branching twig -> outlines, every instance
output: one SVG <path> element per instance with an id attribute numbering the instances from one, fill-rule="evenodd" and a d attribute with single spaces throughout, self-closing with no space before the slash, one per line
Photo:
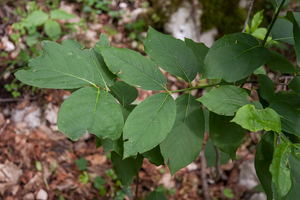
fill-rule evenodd
<path id="1" fill-rule="evenodd" d="M 254 1 L 255 0 L 251 0 L 248 11 L 246 19 L 244 25 L 242 32 L 243 34 L 245 32 L 246 28 L 247 25 L 249 20 L 253 5 Z"/>
<path id="2" fill-rule="evenodd" d="M 215 150 L 216 154 L 216 167 L 215 165 L 216 171 L 216 176 L 215 174 L 214 179 L 216 182 L 219 181 L 221 173 L 220 166 L 220 150 L 214 145 Z"/>
<path id="3" fill-rule="evenodd" d="M 207 181 L 206 170 L 206 166 L 207 166 L 205 157 L 204 150 L 201 150 L 200 154 L 199 157 L 200 155 L 201 165 L 201 174 L 202 184 L 202 188 L 203 192 L 204 200 L 210 200 L 209 189 L 209 187 Z"/>
<path id="4" fill-rule="evenodd" d="M 139 175 L 137 175 L 136 180 L 136 185 L 135 196 L 135 200 L 138 200 L 138 194 L 139 180 Z"/>
<path id="5" fill-rule="evenodd" d="M 1 135 L 7 126 L 10 122 L 10 119 L 7 119 L 4 124 L 0 131 L 0 137 Z"/>

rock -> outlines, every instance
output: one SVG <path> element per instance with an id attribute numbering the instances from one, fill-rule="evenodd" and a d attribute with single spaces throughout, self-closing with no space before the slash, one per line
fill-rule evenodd
<path id="1" fill-rule="evenodd" d="M 4 164 L 0 164 L 0 192 L 2 195 L 9 189 L 15 191 L 14 188 L 14 187 L 18 187 L 19 182 L 23 172 L 18 166 L 11 162 Z M 9 193 L 8 191 L 7 193 Z"/>
<path id="2" fill-rule="evenodd" d="M 265 194 L 261 192 L 262 193 L 256 193 L 251 196 L 249 200 L 267 200 L 266 194 Z"/>
<path id="3" fill-rule="evenodd" d="M 46 191 L 44 189 L 40 189 L 37 194 L 36 197 L 36 199 L 41 200 L 47 200 L 48 199 L 48 195 Z"/>
<path id="4" fill-rule="evenodd" d="M 251 189 L 257 185 L 259 184 L 258 178 L 256 175 L 256 173 L 254 165 L 254 159 L 252 160 L 245 161 L 240 165 L 239 170 L 240 168 L 239 179 L 239 184 L 244 185 L 247 189 Z"/>
<path id="5" fill-rule="evenodd" d="M 165 173 L 161 178 L 158 184 L 163 184 L 166 189 L 170 189 L 175 187 L 175 182 L 169 173 Z"/>
<path id="6" fill-rule="evenodd" d="M 15 45 L 11 42 L 10 42 L 8 37 L 7 36 L 3 36 L 5 37 L 2 37 L 1 41 L 3 46 L 4 46 L 4 50 L 7 52 L 11 52 L 11 51 L 15 50 Z"/>
<path id="7" fill-rule="evenodd" d="M 32 128 L 39 127 L 41 124 L 41 118 L 40 120 L 41 114 L 41 109 L 35 105 L 34 103 L 24 108 L 23 110 L 15 109 L 12 112 L 12 116 L 11 118 L 13 123 L 23 122 L 27 122 L 28 124 L 28 128 Z"/>
<path id="8" fill-rule="evenodd" d="M 33 200 L 34 198 L 34 194 L 32 193 L 28 193 L 23 196 L 23 200 Z"/>
<path id="9" fill-rule="evenodd" d="M 196 163 L 194 162 L 193 162 L 187 166 L 187 169 L 190 171 L 199 169 L 198 168 L 198 167 Z"/>
<path id="10" fill-rule="evenodd" d="M 45 119 L 51 124 L 57 124 L 57 120 L 59 109 L 59 107 L 54 105 L 52 104 L 54 103 L 49 102 L 51 103 L 48 103 L 47 107 L 44 113 Z"/>

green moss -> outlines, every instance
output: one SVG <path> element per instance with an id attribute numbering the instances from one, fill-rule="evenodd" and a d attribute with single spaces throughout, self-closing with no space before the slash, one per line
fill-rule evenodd
<path id="1" fill-rule="evenodd" d="M 219 37 L 225 34 L 231 34 L 229 33 L 239 32 L 242 30 L 244 22 L 246 18 L 247 12 L 243 9 L 238 6 L 239 0 L 203 0 L 201 1 L 203 8 L 203 15 L 201 16 L 202 32 L 209 30 L 214 27 L 217 27 L 219 32 Z"/>

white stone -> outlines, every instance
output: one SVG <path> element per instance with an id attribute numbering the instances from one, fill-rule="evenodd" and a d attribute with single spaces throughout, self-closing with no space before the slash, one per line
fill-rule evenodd
<path id="1" fill-rule="evenodd" d="M 47 200 L 48 199 L 48 195 L 46 191 L 44 189 L 40 189 L 37 194 L 36 197 L 36 199 L 43 200 Z"/>
<path id="2" fill-rule="evenodd" d="M 123 9 L 127 8 L 127 4 L 123 2 L 119 4 L 119 7 Z"/>
<path id="3" fill-rule="evenodd" d="M 198 168 L 198 167 L 196 163 L 194 162 L 193 162 L 187 166 L 187 169 L 190 171 L 199 169 Z"/>
<path id="4" fill-rule="evenodd" d="M 1 39 L 3 46 L 6 48 L 4 50 L 8 52 L 10 52 L 14 50 L 15 50 L 15 45 L 11 42 L 9 40 L 7 36 L 2 37 L 2 41 Z"/>
<path id="5" fill-rule="evenodd" d="M 267 198 L 266 194 L 265 194 L 261 192 L 262 193 L 256 193 L 251 196 L 249 200 L 267 200 Z"/>
<path id="6" fill-rule="evenodd" d="M 259 184 L 258 177 L 257 177 L 254 165 L 254 160 L 249 160 L 242 163 L 239 168 L 240 170 L 239 178 L 239 182 L 240 184 L 245 186 L 247 189 L 251 189 L 257 185 Z"/>

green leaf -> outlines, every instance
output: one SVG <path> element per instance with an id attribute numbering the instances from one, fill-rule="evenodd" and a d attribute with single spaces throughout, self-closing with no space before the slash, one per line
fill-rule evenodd
<path id="1" fill-rule="evenodd" d="M 134 87 L 129 85 L 122 81 L 117 81 L 114 85 L 110 87 L 110 92 L 119 102 L 122 106 L 128 105 L 134 101 L 138 96 L 138 90 Z"/>
<path id="2" fill-rule="evenodd" d="M 289 86 L 289 88 L 293 90 L 299 97 L 300 95 L 300 76 L 297 76 L 293 78 L 291 82 L 290 82 L 288 86 Z"/>
<path id="3" fill-rule="evenodd" d="M 205 156 L 207 164 L 207 168 L 209 167 L 216 166 L 216 152 L 214 146 L 214 145 L 211 139 L 209 138 L 206 143 L 204 149 Z M 228 163 L 229 159 L 230 159 L 229 155 L 225 153 L 222 151 L 220 151 L 220 165 L 222 165 Z"/>
<path id="4" fill-rule="evenodd" d="M 275 0 L 276 4 L 277 9 L 281 4 L 283 0 Z M 285 0 L 284 5 L 284 6 L 288 4 L 290 0 Z"/>
<path id="5" fill-rule="evenodd" d="M 293 27 L 293 35 L 298 37 L 294 37 L 295 46 L 295 50 L 297 61 L 298 66 L 300 66 L 300 37 L 299 39 L 300 31 L 300 26 L 298 21 L 296 20 L 294 20 Z"/>
<path id="6" fill-rule="evenodd" d="M 123 134 L 124 144 L 124 157 L 135 156 L 138 152 L 143 153 L 152 149 L 164 140 L 172 128 L 175 120 L 176 114 L 176 105 L 174 100 L 171 95 L 164 93 L 158 93 L 149 97 L 143 101 L 132 111 L 127 120 L 124 126 Z"/>
<path id="7" fill-rule="evenodd" d="M 99 50 L 97 46 L 92 47 L 94 48 L 89 49 L 81 50 L 84 49 L 84 46 L 76 41 L 75 40 L 67 39 L 62 42 L 62 45 L 69 48 L 72 51 L 79 57 L 81 57 L 86 62 L 86 66 L 88 64 L 93 69 L 92 73 L 94 74 L 90 76 L 95 76 L 95 81 L 100 87 L 107 88 L 108 86 L 112 86 L 115 82 L 116 80 L 116 76 L 110 72 L 105 63 L 102 55 L 101 55 Z M 98 43 L 95 44 L 98 44 L 104 42 L 105 42 L 105 37 L 102 37 Z M 76 49 L 77 51 L 74 50 Z"/>
<path id="8" fill-rule="evenodd" d="M 143 156 L 149 160 L 149 162 L 157 166 L 164 165 L 164 159 L 161 153 L 161 151 L 159 145 L 149 151 L 146 152 L 142 154 Z"/>
<path id="9" fill-rule="evenodd" d="M 59 20 L 62 19 L 68 20 L 69 19 L 74 18 L 77 16 L 72 14 L 67 13 L 63 10 L 57 9 L 53 10 L 51 10 L 50 13 L 50 18 L 53 19 Z"/>
<path id="10" fill-rule="evenodd" d="M 171 74 L 182 78 L 189 83 L 196 77 L 198 68 L 198 63 L 193 51 L 182 40 L 176 39 L 171 36 L 160 33 L 151 27 L 149 27 L 148 31 L 147 36 L 144 40 L 144 45 L 146 54 L 160 67 L 165 70 Z"/>
<path id="11" fill-rule="evenodd" d="M 155 191 L 152 192 L 147 196 L 145 200 L 167 200 L 167 199 L 163 193 Z"/>
<path id="12" fill-rule="evenodd" d="M 274 71 L 278 70 L 279 71 L 282 73 L 292 73 L 296 72 L 295 69 L 294 65 L 284 56 L 276 51 L 270 49 L 271 57 L 267 63 L 265 64 L 269 67 Z"/>
<path id="13" fill-rule="evenodd" d="M 300 108 L 300 97 L 293 91 L 281 91 L 275 94 L 275 97 L 274 101 L 281 101 L 286 103 L 292 106 L 293 108 L 298 109 Z"/>
<path id="14" fill-rule="evenodd" d="M 113 140 L 109 138 L 104 139 L 100 139 L 101 143 L 103 147 L 103 150 L 106 152 L 104 153 L 109 153 L 110 151 L 114 151 L 120 155 L 121 157 L 123 154 L 123 142 L 122 135 L 119 139 L 115 140 Z"/>
<path id="15" fill-rule="evenodd" d="M 34 11 L 30 14 L 29 14 L 25 20 L 25 23 L 24 23 L 26 27 L 35 26 L 39 26 L 44 24 L 48 19 L 48 14 L 42 11 L 38 10 L 39 11 Z"/>
<path id="16" fill-rule="evenodd" d="M 256 38 L 250 35 L 243 33 L 236 33 L 234 34 L 226 35 L 214 43 L 208 52 L 205 58 L 204 63 L 203 74 L 202 78 L 209 78 L 207 79 L 219 78 L 223 79 L 228 82 L 232 82 L 240 80 L 248 76 L 255 70 L 268 61 L 270 56 L 269 50 L 259 44 Z"/>
<path id="17" fill-rule="evenodd" d="M 96 43 L 97 46 L 100 46 L 98 48 L 102 46 L 107 47 L 111 46 L 110 45 L 108 37 L 103 33 L 101 33 L 99 42 Z"/>
<path id="18" fill-rule="evenodd" d="M 260 88 L 259 93 L 260 91 L 260 96 L 264 99 L 269 103 L 272 102 L 275 97 L 274 86 L 274 82 L 266 75 L 258 74 L 260 75 L 257 75 L 259 79 Z"/>
<path id="19" fill-rule="evenodd" d="M 202 146 L 204 135 L 205 124 L 203 111 L 200 103 L 196 101 L 195 97 L 188 93 L 182 95 L 176 99 L 177 113 L 175 122 L 173 127 L 171 131 L 167 136 L 165 140 L 160 144 L 161 151 L 166 163 L 167 163 L 170 170 L 172 176 L 179 170 L 194 161 L 200 153 Z"/>
<path id="20" fill-rule="evenodd" d="M 153 90 L 157 91 L 165 89 L 164 84 L 168 83 L 167 82 L 165 77 L 158 67 L 150 60 L 144 56 L 139 53 L 132 50 L 126 49 L 121 49 L 113 47 L 105 48 L 107 47 L 100 47 L 101 52 L 107 65 L 111 72 L 112 72 L 125 82 L 136 87 L 140 87 L 142 89 L 149 90 Z"/>
<path id="21" fill-rule="evenodd" d="M 270 104 L 270 108 L 274 109 L 278 114 L 281 118 L 281 126 L 282 130 L 300 137 L 300 111 L 298 110 L 297 110 L 290 105 L 284 102 L 276 101 L 275 101 Z"/>
<path id="22" fill-rule="evenodd" d="M 288 43 L 289 44 L 294 45 L 295 43 L 294 44 L 293 28 L 293 24 L 288 20 L 284 18 L 280 18 L 281 16 L 279 17 L 278 17 L 271 31 L 272 40 L 277 40 Z"/>
<path id="23" fill-rule="evenodd" d="M 124 187 L 128 187 L 133 181 L 134 178 L 138 175 L 138 171 L 141 169 L 143 162 L 143 156 L 139 154 L 137 155 L 136 159 L 135 159 L 131 157 L 124 159 L 120 155 L 113 151 L 112 153 L 111 151 L 111 160 L 117 176 L 118 178 L 121 182 Z"/>
<path id="24" fill-rule="evenodd" d="M 243 89 L 236 86 L 230 85 L 224 85 L 211 90 L 203 96 L 197 99 L 199 101 L 206 107 L 211 111 L 216 113 L 220 115 L 233 116 L 236 111 L 241 107 L 249 103 L 248 99 L 249 97 L 248 93 Z"/>
<path id="25" fill-rule="evenodd" d="M 62 33 L 60 24 L 56 21 L 51 20 L 47 20 L 44 26 L 46 35 L 50 38 L 53 39 L 57 39 L 61 34 Z"/>
<path id="26" fill-rule="evenodd" d="M 251 33 L 255 33 L 253 32 L 258 28 L 261 23 L 263 19 L 263 15 L 264 9 L 256 13 L 253 17 L 251 25 Z"/>
<path id="27" fill-rule="evenodd" d="M 271 188 L 272 179 L 272 175 L 270 171 L 269 172 L 269 168 L 272 162 L 273 156 L 275 139 L 275 135 L 274 132 L 268 132 L 263 135 L 263 136 L 258 144 L 255 156 L 255 165 L 256 173 L 258 177 L 267 196 L 267 200 L 271 200 L 273 199 L 272 186 Z"/>
<path id="28" fill-rule="evenodd" d="M 80 51 L 78 50 L 79 46 L 76 41 L 70 42 L 73 40 L 68 40 L 61 45 L 54 42 L 48 41 L 42 41 L 43 55 L 40 57 L 30 60 L 29 65 L 29 69 L 16 71 L 15 75 L 19 80 L 25 84 L 43 88 L 64 89 L 75 89 L 90 85 L 105 87 L 105 85 L 113 85 L 115 78 L 108 70 L 101 59 L 102 59 L 101 55 L 93 48 L 89 50 Z M 69 43 L 73 43 L 77 48 L 73 48 Z"/>
<path id="29" fill-rule="evenodd" d="M 98 189 L 99 190 L 100 190 L 102 186 L 106 183 L 106 180 L 101 177 L 102 176 L 97 176 L 94 180 L 94 185 L 93 183 L 94 188 Z"/>
<path id="30" fill-rule="evenodd" d="M 267 29 L 265 28 L 259 28 L 255 30 L 251 35 L 261 40 L 264 40 L 264 38 L 267 32 Z M 271 41 L 272 38 L 270 36 L 267 38 L 267 42 Z"/>
<path id="31" fill-rule="evenodd" d="M 190 39 L 186 38 L 185 37 L 185 42 L 187 46 L 191 48 L 195 55 L 198 63 L 198 66 L 197 71 L 201 73 L 203 72 L 204 60 L 207 53 L 209 49 L 210 48 L 206 47 L 204 43 L 197 43 Z"/>
<path id="32" fill-rule="evenodd" d="M 101 138 L 110 138 L 114 140 L 119 138 L 122 132 L 123 125 L 124 121 L 121 109 L 119 104 L 115 100 L 112 95 L 107 92 L 103 90 L 92 87 L 87 87 L 80 89 L 70 95 L 63 103 L 60 109 L 58 117 L 58 127 L 60 131 L 66 134 L 72 140 L 76 140 L 85 134 L 86 130 L 96 135 Z"/>
<path id="33" fill-rule="evenodd" d="M 242 144 L 244 136 L 245 136 L 246 130 L 237 124 L 232 122 L 231 121 L 233 117 L 229 116 L 218 115 L 212 112 L 210 112 L 209 121 L 210 137 L 216 147 L 217 147 L 222 151 L 228 154 L 231 158 L 233 161 L 235 158 L 236 152 L 238 147 Z"/>
<path id="34" fill-rule="evenodd" d="M 291 188 L 286 196 L 281 199 L 284 200 L 290 200 L 299 199 L 300 177 L 299 168 L 300 170 L 300 161 L 299 154 L 297 154 L 293 153 L 288 155 L 288 163 L 291 170 L 290 172 L 291 174 L 291 179 L 292 185 L 291 183 Z"/>
<path id="35" fill-rule="evenodd" d="M 225 188 L 223 191 L 224 196 L 228 198 L 233 198 L 234 196 L 232 192 L 232 189 L 230 188 Z"/>
<path id="36" fill-rule="evenodd" d="M 279 144 L 275 149 L 272 162 L 269 169 L 272 175 L 272 181 L 275 183 L 278 190 L 277 193 L 278 191 L 279 196 L 285 196 L 289 191 L 291 187 L 291 177 L 290 168 L 288 165 L 289 154 L 291 153 L 291 148 L 288 143 L 281 139 Z"/>
<path id="37" fill-rule="evenodd" d="M 75 164 L 77 165 L 79 170 L 81 171 L 86 170 L 88 162 L 84 157 L 80 157 L 82 158 L 75 160 Z"/>
<path id="38" fill-rule="evenodd" d="M 267 75 L 265 70 L 262 65 L 260 68 L 256 69 L 253 73 L 256 75 L 263 74 L 263 75 Z"/>
<path id="39" fill-rule="evenodd" d="M 240 125 L 244 128 L 253 132 L 255 132 L 261 130 L 271 131 L 271 130 L 276 132 L 279 133 L 281 132 L 281 127 L 280 118 L 278 114 L 272 109 L 271 108 L 267 108 L 262 110 L 258 110 L 252 105 L 246 105 L 242 107 L 237 111 L 236 115 L 232 121 Z"/>

